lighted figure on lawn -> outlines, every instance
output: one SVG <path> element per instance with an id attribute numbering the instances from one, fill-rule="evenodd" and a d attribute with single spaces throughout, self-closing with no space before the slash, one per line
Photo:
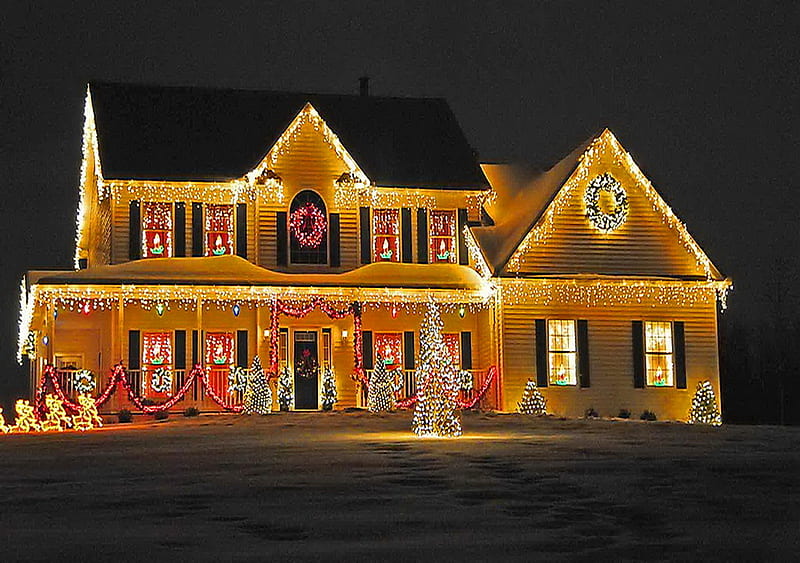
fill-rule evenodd
<path id="1" fill-rule="evenodd" d="M 72 427 L 72 419 L 67 413 L 61 400 L 56 395 L 50 394 L 45 395 L 45 401 L 47 412 L 44 418 L 41 422 L 41 430 L 46 432 L 51 431 L 61 431 L 66 429 Z"/>
<path id="2" fill-rule="evenodd" d="M 395 383 L 391 373 L 387 370 L 385 361 L 379 352 L 376 358 L 375 366 L 369 379 L 367 398 L 367 407 L 370 412 L 386 412 L 392 410 L 394 403 Z"/>
<path id="3" fill-rule="evenodd" d="M 708 380 L 699 382 L 692 403 L 689 415 L 689 423 L 694 424 L 707 424 L 715 426 L 722 425 L 721 416 L 717 406 L 716 399 L 712 384 Z"/>
<path id="4" fill-rule="evenodd" d="M 72 419 L 72 425 L 74 430 L 79 431 L 87 431 L 93 428 L 98 428 L 103 426 L 102 418 L 99 416 L 95 402 L 91 396 L 82 394 L 78 398 L 78 403 L 80 406 L 78 413 Z"/>
<path id="5" fill-rule="evenodd" d="M 443 326 L 438 304 L 430 302 L 420 329 L 420 360 L 415 373 L 418 391 L 416 406 L 412 423 L 414 432 L 419 436 L 444 437 L 459 437 L 462 431 L 457 402 L 459 389 L 462 381 L 460 369 L 453 363 L 453 359 L 446 346 L 442 333 Z"/>
<path id="6" fill-rule="evenodd" d="M 518 412 L 524 414 L 540 416 L 546 414 L 546 400 L 537 387 L 536 382 L 532 379 L 528 379 L 521 401 L 518 404 Z"/>
<path id="7" fill-rule="evenodd" d="M 6 425 L 5 420 L 3 414 L 3 410 L 1 406 L 0 408 L 0 433 L 8 433 L 12 430 L 11 429 L 10 427 Z"/>
<path id="8" fill-rule="evenodd" d="M 252 362 L 249 375 L 246 378 L 242 412 L 246 414 L 252 414 L 264 415 L 272 413 L 272 393 L 269 384 L 258 355 L 256 355 Z"/>
<path id="9" fill-rule="evenodd" d="M 293 381 L 292 373 L 286 365 L 282 371 L 278 380 L 278 390 L 277 388 L 279 406 L 281 411 L 289 411 L 294 400 Z"/>
<path id="10" fill-rule="evenodd" d="M 324 411 L 331 411 L 338 398 L 336 386 L 335 375 L 331 367 L 327 366 L 323 372 L 322 387 L 322 407 Z"/>
<path id="11" fill-rule="evenodd" d="M 35 415 L 33 407 L 28 400 L 18 399 L 15 404 L 16 420 L 15 424 L 12 428 L 12 432 L 18 432 L 22 433 L 29 432 L 36 432 L 41 431 L 41 426 Z"/>

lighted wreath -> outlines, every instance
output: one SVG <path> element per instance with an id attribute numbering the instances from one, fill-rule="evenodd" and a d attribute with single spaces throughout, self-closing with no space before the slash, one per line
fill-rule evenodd
<path id="1" fill-rule="evenodd" d="M 292 212 L 290 218 L 290 231 L 302 248 L 315 248 L 319 247 L 326 232 L 327 223 L 325 214 L 313 203 L 308 202 L 303 205 Z"/>
<path id="2" fill-rule="evenodd" d="M 301 358 L 296 361 L 295 368 L 295 373 L 301 377 L 308 379 L 317 377 L 319 367 L 315 357 L 311 354 L 310 350 L 306 349 L 301 353 Z"/>
<path id="3" fill-rule="evenodd" d="M 80 394 L 84 394 L 91 393 L 96 387 L 95 375 L 89 369 L 81 369 L 74 373 L 73 378 L 73 385 L 76 391 Z"/>
<path id="4" fill-rule="evenodd" d="M 605 173 L 593 179 L 587 187 L 584 196 L 587 218 L 594 227 L 605 233 L 611 232 L 622 226 L 627 217 L 629 206 L 626 192 L 619 182 L 609 174 Z M 606 192 L 612 195 L 614 199 L 614 208 L 610 214 L 601 210 L 599 203 L 600 192 Z"/>
<path id="5" fill-rule="evenodd" d="M 166 393 L 172 390 L 172 373 L 167 368 L 161 367 L 154 371 L 151 377 L 151 387 L 154 392 L 161 393 Z"/>

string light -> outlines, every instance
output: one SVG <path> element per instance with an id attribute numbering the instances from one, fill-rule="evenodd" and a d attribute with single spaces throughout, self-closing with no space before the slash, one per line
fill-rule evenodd
<path id="1" fill-rule="evenodd" d="M 288 366 L 285 365 L 278 379 L 278 385 L 277 389 L 279 406 L 281 411 L 290 411 L 294 399 L 294 393 L 293 389 L 294 385 L 292 374 Z"/>
<path id="2" fill-rule="evenodd" d="M 377 413 L 390 411 L 394 405 L 394 395 L 397 390 L 397 384 L 395 379 L 386 368 L 383 356 L 380 352 L 376 352 L 375 366 L 370 375 L 368 383 L 367 400 L 367 407 L 370 412 Z"/>
<path id="3" fill-rule="evenodd" d="M 245 377 L 245 386 L 243 404 L 243 413 L 248 414 L 266 415 L 272 412 L 272 393 L 258 354 L 253 359 L 249 373 Z"/>
<path id="4" fill-rule="evenodd" d="M 331 411 L 338 399 L 335 375 L 331 367 L 329 365 L 324 368 L 322 380 L 321 401 L 323 411 Z"/>
<path id="5" fill-rule="evenodd" d="M 81 394 L 88 394 L 95 390 L 96 386 L 96 379 L 94 373 L 87 369 L 81 369 L 74 373 L 73 380 L 73 386 L 76 391 Z"/>
<path id="6" fill-rule="evenodd" d="M 517 411 L 523 414 L 540 416 L 546 414 L 546 400 L 537 387 L 536 382 L 532 379 L 528 379 L 526 386 L 521 399 L 517 406 Z"/>
<path id="7" fill-rule="evenodd" d="M 688 420 L 690 424 L 706 424 L 716 426 L 720 426 L 722 422 L 720 413 L 717 407 L 716 398 L 713 387 L 710 381 L 705 380 L 698 383 L 695 394 L 693 398 Z"/>
<path id="8" fill-rule="evenodd" d="M 290 217 L 289 228 L 292 235 L 298 242 L 301 248 L 318 248 L 322 242 L 327 229 L 327 221 L 324 213 L 313 202 L 308 202 L 293 211 Z"/>
<path id="9" fill-rule="evenodd" d="M 74 267 L 78 270 L 80 258 L 86 258 L 87 250 L 87 245 L 84 239 L 86 235 L 86 224 L 88 220 L 89 190 L 93 188 L 98 194 L 98 198 L 102 199 L 104 194 L 102 174 L 91 94 L 87 85 L 84 108 L 84 126 L 82 142 L 82 156 L 79 186 L 79 200 L 76 221 L 76 233 L 75 244 Z M 95 182 L 93 186 L 89 186 L 90 153 L 92 158 L 93 171 Z"/>
<path id="10" fill-rule="evenodd" d="M 627 217 L 629 205 L 625 190 L 618 181 L 609 174 L 605 173 L 593 179 L 588 185 L 584 194 L 584 199 L 587 217 L 592 225 L 601 232 L 608 233 L 617 229 L 624 223 Z M 600 207 L 599 200 L 601 191 L 609 193 L 614 197 L 614 209 L 609 213 L 603 212 Z"/>

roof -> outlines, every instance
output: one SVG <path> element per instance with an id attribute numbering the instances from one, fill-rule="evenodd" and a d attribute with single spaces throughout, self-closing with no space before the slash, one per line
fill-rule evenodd
<path id="1" fill-rule="evenodd" d="M 487 208 L 496 225 L 487 227 L 473 227 L 472 230 L 488 261 L 494 272 L 500 272 L 524 238 L 537 222 L 555 196 L 577 167 L 583 154 L 597 136 L 593 135 L 547 171 L 541 172 L 520 165 L 502 164 L 491 164 L 483 165 L 483 170 L 498 195 L 496 202 Z"/>
<path id="2" fill-rule="evenodd" d="M 470 267 L 453 264 L 414 264 L 385 262 L 369 264 L 344 273 L 297 274 L 277 272 L 257 266 L 238 256 L 227 255 L 216 257 L 154 258 L 60 273 L 51 271 L 29 272 L 29 283 L 45 284 L 150 285 L 209 285 L 339 287 L 429 289 L 472 290 L 482 290 L 484 283 L 480 276 Z"/>
<path id="3" fill-rule="evenodd" d="M 171 180 L 217 181 L 242 177 L 259 163 L 307 102 L 311 103 L 370 179 L 379 186 L 482 189 L 489 186 L 474 154 L 446 101 L 439 98 L 406 98 L 181 87 L 170 87 L 109 83 L 91 83 L 90 88 L 103 175 L 107 179 Z"/>

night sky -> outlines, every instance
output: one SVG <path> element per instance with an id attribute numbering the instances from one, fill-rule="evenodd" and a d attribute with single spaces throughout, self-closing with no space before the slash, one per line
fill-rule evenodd
<path id="1" fill-rule="evenodd" d="M 0 120 L 0 160 L 4 198 L 0 213 L 0 395 L 19 391 L 23 377 L 15 362 L 19 277 L 28 269 L 68 268 L 72 265 L 85 88 L 88 80 L 357 94 L 359 75 L 368 74 L 375 95 L 445 97 L 483 162 L 520 160 L 548 166 L 605 125 L 612 130 L 721 271 L 735 281 L 726 321 L 756 326 L 767 318 L 776 292 L 789 296 L 783 306 L 797 312 L 798 292 L 793 286 L 800 272 L 800 172 L 798 168 L 798 79 L 800 4 L 669 2 L 592 3 L 586 2 L 454 2 L 450 3 L 320 2 L 137 3 L 135 8 L 126 3 L 106 0 L 101 2 L 15 2 L 0 15 Z"/>

